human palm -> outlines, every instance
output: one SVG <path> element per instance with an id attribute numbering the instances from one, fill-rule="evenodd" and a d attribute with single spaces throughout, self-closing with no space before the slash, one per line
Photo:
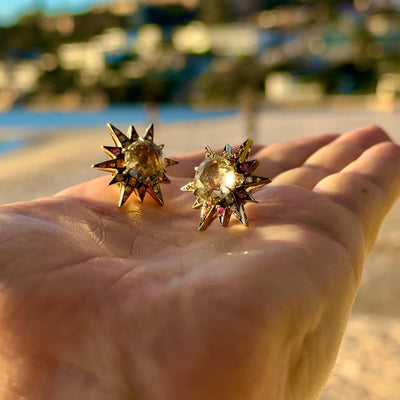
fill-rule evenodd
<path id="1" fill-rule="evenodd" d="M 199 214 L 190 208 L 195 197 L 178 189 L 193 178 L 193 167 L 201 161 L 200 153 L 182 157 L 179 165 L 167 169 L 173 183 L 162 186 L 166 206 L 160 207 L 147 195 L 142 205 L 132 198 L 118 210 L 116 189 L 103 187 L 108 178 L 102 178 L 67 189 L 53 197 L 3 206 L 0 213 L 1 245 L 0 338 L 2 342 L 0 360 L 0 399 L 97 399 L 206 400 L 311 399 L 317 397 L 332 368 L 358 286 L 364 260 L 372 247 L 382 219 L 400 192 L 400 150 L 379 128 L 369 127 L 340 136 L 327 135 L 295 140 L 262 148 L 252 157 L 261 160 L 255 174 L 273 178 L 273 182 L 256 193 L 257 204 L 246 205 L 250 226 L 246 228 L 232 218 L 228 229 L 213 223 L 205 232 L 197 232 Z"/>

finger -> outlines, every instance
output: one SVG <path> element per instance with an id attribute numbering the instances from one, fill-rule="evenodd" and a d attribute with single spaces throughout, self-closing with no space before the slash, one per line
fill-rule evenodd
<path id="1" fill-rule="evenodd" d="M 260 150 L 254 157 L 260 161 L 260 165 L 257 169 L 257 175 L 273 178 L 279 174 L 287 170 L 301 166 L 307 158 L 311 156 L 314 152 L 336 139 L 340 135 L 336 134 L 325 134 L 302 138 L 298 138 L 268 146 Z"/>
<path id="2" fill-rule="evenodd" d="M 176 177 L 182 177 L 193 178 L 194 172 L 194 168 L 200 164 L 205 158 L 205 154 L 204 150 L 202 150 L 179 157 L 174 157 L 172 158 L 180 163 L 170 168 L 168 168 L 167 173 L 168 175 Z M 252 152 L 253 154 L 257 152 L 265 146 L 258 144 L 254 144 L 252 147 Z M 214 150 L 219 155 L 224 149 L 221 147 Z M 233 145 L 232 148 L 234 149 L 239 147 L 241 145 Z"/>
<path id="3" fill-rule="evenodd" d="M 362 224 L 365 238 L 366 254 L 371 250 L 381 223 L 384 217 L 399 195 L 400 191 L 400 146 L 390 142 L 385 142 L 372 147 L 362 154 L 357 160 L 350 164 L 340 172 L 329 176 L 318 183 L 314 190 L 323 194 L 333 201 L 347 208 L 359 219 Z"/>
<path id="4" fill-rule="evenodd" d="M 260 165 L 257 169 L 257 175 L 272 178 L 285 170 L 297 167 L 303 164 L 306 159 L 313 153 L 321 147 L 336 139 L 340 135 L 336 134 L 325 134 L 303 138 L 299 138 L 267 146 L 253 145 L 251 159 L 256 159 L 260 161 Z M 180 158 L 176 158 L 180 163 L 175 167 L 168 170 L 169 174 L 173 176 L 188 177 L 193 177 L 193 168 L 204 160 L 204 152 L 196 152 Z"/>
<path id="5" fill-rule="evenodd" d="M 365 127 L 352 131 L 341 136 L 334 141 L 318 150 L 308 158 L 302 166 L 286 171 L 281 174 L 274 179 L 273 184 L 278 185 L 297 185 L 311 190 L 320 180 L 331 174 L 339 171 L 355 160 L 367 149 L 378 143 L 390 140 L 389 136 L 379 127 L 371 126 Z"/>

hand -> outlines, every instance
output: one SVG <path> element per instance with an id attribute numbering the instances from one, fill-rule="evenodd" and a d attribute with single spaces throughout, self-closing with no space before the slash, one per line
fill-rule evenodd
<path id="1" fill-rule="evenodd" d="M 166 205 L 161 208 L 147 195 L 142 206 L 132 197 L 122 209 L 117 209 L 118 187 L 105 187 L 108 176 L 68 189 L 53 197 L 1 207 L 0 324 L 1 353 L 0 362 L 0 399 L 62 399 L 239 400 L 278 399 L 297 400 L 317 398 L 333 366 L 360 279 L 365 258 L 373 246 L 381 222 L 400 192 L 400 150 L 380 128 L 369 127 L 342 135 L 326 135 L 294 140 L 262 148 L 252 157 L 261 160 L 256 175 L 274 178 L 272 183 L 254 194 L 259 203 L 245 205 L 250 225 L 247 229 L 232 219 L 227 229 L 214 222 L 205 233 L 196 231 L 200 212 L 190 209 L 195 197 L 178 189 L 193 178 L 193 167 L 201 161 L 203 153 L 182 157 L 180 164 L 166 170 L 173 184 L 161 185 Z"/>

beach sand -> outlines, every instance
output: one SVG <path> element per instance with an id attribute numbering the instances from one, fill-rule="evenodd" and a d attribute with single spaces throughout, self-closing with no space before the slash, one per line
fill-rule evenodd
<path id="1" fill-rule="evenodd" d="M 400 396 L 400 247 L 400 202 L 398 202 L 388 216 L 380 232 L 375 248 L 367 261 L 361 287 L 345 335 L 336 365 L 320 400 L 398 400 Z M 90 165 L 108 159 L 100 149 L 101 144 L 112 145 L 111 139 L 105 127 L 85 129 L 61 129 L 55 131 L 35 132 L 26 132 L 16 129 L 0 129 L 0 139 L 28 137 L 27 146 L 11 153 L 0 155 L 0 204 L 22 201 L 53 194 L 66 187 L 104 175 L 100 172 L 90 169 Z M 344 111 L 334 110 L 317 110 L 299 111 L 267 110 L 259 115 L 256 142 L 268 144 L 292 138 L 322 133 L 345 132 L 364 125 L 376 124 L 382 126 L 396 141 L 400 142 L 400 116 L 359 110 Z M 239 114 L 222 118 L 160 125 L 156 125 L 155 140 L 157 144 L 166 143 L 165 153 L 169 157 L 203 149 L 205 144 L 217 148 L 228 142 L 232 144 L 239 143 L 246 139 L 244 133 L 244 122 Z M 138 124 L 137 129 L 139 133 L 144 132 L 145 127 Z M 127 126 L 118 126 L 121 130 L 126 130 Z"/>

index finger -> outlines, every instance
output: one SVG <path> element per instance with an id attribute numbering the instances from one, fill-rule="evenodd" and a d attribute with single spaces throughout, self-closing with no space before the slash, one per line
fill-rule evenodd
<path id="1" fill-rule="evenodd" d="M 315 186 L 314 190 L 324 195 L 334 202 L 339 204 L 350 210 L 362 223 L 367 254 L 371 249 L 384 217 L 400 194 L 400 146 L 391 142 L 383 142 L 372 147 L 364 152 L 359 158 L 337 173 L 333 174 L 322 180 Z"/>

